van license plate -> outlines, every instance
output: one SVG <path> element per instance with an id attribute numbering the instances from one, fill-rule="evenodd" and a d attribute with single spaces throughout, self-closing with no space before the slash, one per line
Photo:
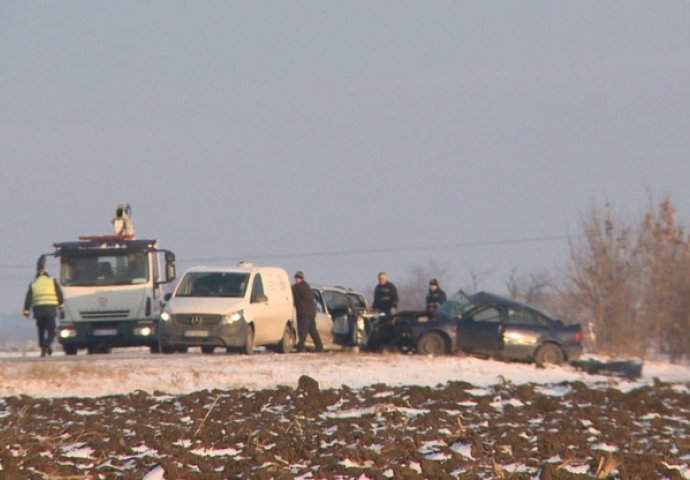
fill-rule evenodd
<path id="1" fill-rule="evenodd" d="M 208 336 L 208 332 L 204 330 L 188 330 L 183 334 L 187 337 L 206 337 Z"/>
<path id="2" fill-rule="evenodd" d="M 99 336 L 112 336 L 117 335 L 117 330 L 115 329 L 98 329 L 94 330 L 94 335 Z"/>

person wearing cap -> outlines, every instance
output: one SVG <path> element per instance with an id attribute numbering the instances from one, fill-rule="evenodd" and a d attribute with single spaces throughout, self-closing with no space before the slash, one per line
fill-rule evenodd
<path id="1" fill-rule="evenodd" d="M 323 345 L 318 331 L 316 325 L 316 307 L 311 287 L 304 279 L 304 273 L 298 270 L 294 275 L 295 283 L 292 287 L 292 292 L 297 316 L 298 336 L 297 352 L 305 352 L 305 343 L 308 335 L 312 337 L 316 352 L 323 352 Z"/>
<path id="2" fill-rule="evenodd" d="M 52 344 L 55 337 L 56 322 L 55 321 L 58 309 L 62 317 L 64 298 L 60 287 L 57 281 L 49 275 L 45 268 L 45 258 L 41 257 L 38 262 L 36 278 L 30 284 L 25 299 L 23 315 L 26 320 L 30 315 L 30 309 L 33 309 L 33 315 L 37 324 L 39 345 L 41 349 L 41 356 L 52 355 Z"/>
<path id="3" fill-rule="evenodd" d="M 446 294 L 439 286 L 437 279 L 434 278 L 430 280 L 428 293 L 426 297 L 426 310 L 429 315 L 432 315 L 442 304 L 446 302 L 447 297 Z"/>
<path id="4" fill-rule="evenodd" d="M 396 310 L 398 302 L 398 296 L 397 289 L 393 283 L 389 282 L 386 272 L 379 272 L 378 279 L 379 282 L 374 291 L 374 297 L 373 308 L 379 310 L 388 315 L 394 314 Z"/>

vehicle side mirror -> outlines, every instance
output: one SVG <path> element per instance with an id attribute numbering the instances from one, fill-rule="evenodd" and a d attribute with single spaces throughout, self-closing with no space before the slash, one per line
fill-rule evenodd
<path id="1" fill-rule="evenodd" d="M 163 298 L 167 303 L 172 297 L 172 293 L 166 293 Z"/>
<path id="2" fill-rule="evenodd" d="M 175 280 L 176 276 L 176 268 L 174 263 L 166 263 L 166 282 L 171 282 Z"/>
<path id="3" fill-rule="evenodd" d="M 253 299 L 251 303 L 264 303 L 268 301 L 267 295 L 266 297 L 264 294 Z"/>
<path id="4" fill-rule="evenodd" d="M 175 262 L 176 258 L 174 253 L 169 251 L 166 251 L 165 254 L 165 259 L 166 263 L 171 263 Z"/>

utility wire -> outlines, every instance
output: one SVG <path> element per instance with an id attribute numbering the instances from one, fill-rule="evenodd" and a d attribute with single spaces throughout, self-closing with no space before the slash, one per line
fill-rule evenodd
<path id="1" fill-rule="evenodd" d="M 432 250 L 443 250 L 467 247 L 477 247 L 511 245 L 566 240 L 574 237 L 566 235 L 553 236 L 533 237 L 515 239 L 461 242 L 448 244 L 439 244 L 393 247 L 386 247 L 359 249 L 341 250 L 329 250 L 308 252 L 275 254 L 243 255 L 236 255 L 225 257 L 217 257 L 186 259 L 179 259 L 179 263 L 212 262 L 216 262 L 249 259 L 306 258 L 307 257 L 330 256 L 364 255 L 368 254 L 398 252 Z"/>
<path id="2" fill-rule="evenodd" d="M 235 255 L 223 257 L 189 258 L 178 258 L 177 263 L 206 263 L 224 262 L 248 259 L 274 259 L 301 258 L 325 256 L 340 256 L 373 254 L 380 253 L 403 252 L 430 250 L 446 250 L 459 248 L 474 247 L 500 246 L 561 241 L 577 237 L 581 235 L 556 235 L 552 236 L 528 237 L 523 238 L 496 240 L 471 241 L 441 244 L 434 244 L 407 246 L 335 250 L 324 250 L 320 251 L 265 254 L 255 254 Z M 36 267 L 32 264 L 0 264 L 0 270 L 27 269 Z"/>

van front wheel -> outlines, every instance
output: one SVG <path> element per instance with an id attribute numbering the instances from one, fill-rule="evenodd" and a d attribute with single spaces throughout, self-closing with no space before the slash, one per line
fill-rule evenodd
<path id="1" fill-rule="evenodd" d="M 253 328 L 248 326 L 246 330 L 244 347 L 243 345 L 242 349 L 242 353 L 249 355 L 253 354 L 254 344 L 254 332 Z"/>
<path id="2" fill-rule="evenodd" d="M 291 352 L 295 344 L 295 333 L 289 324 L 286 324 L 281 340 L 278 345 L 278 352 L 283 354 Z"/>

